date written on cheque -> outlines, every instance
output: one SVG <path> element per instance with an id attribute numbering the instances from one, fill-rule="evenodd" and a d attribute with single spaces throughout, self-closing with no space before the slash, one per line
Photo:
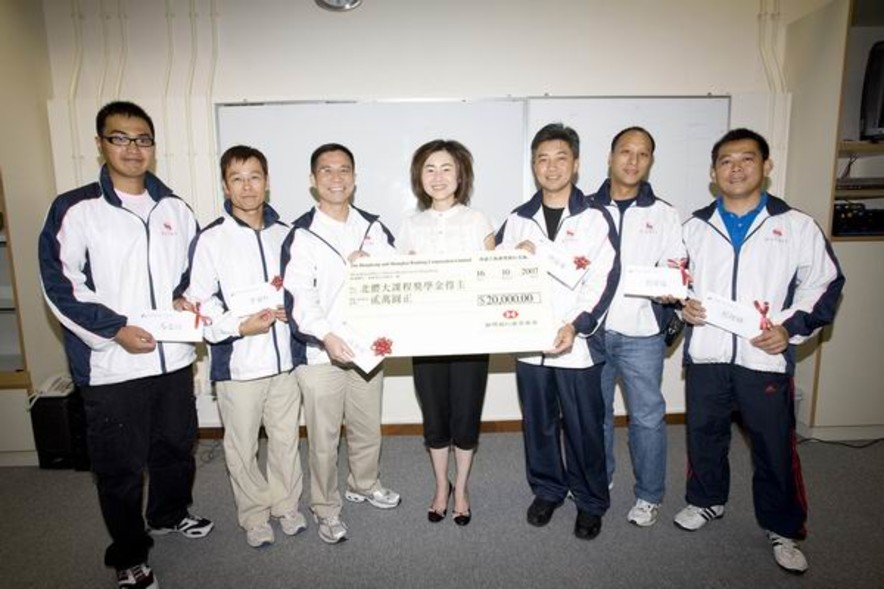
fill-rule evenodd
<path id="1" fill-rule="evenodd" d="M 539 292 L 526 292 L 522 293 L 506 293 L 482 294 L 477 297 L 478 306 L 492 306 L 503 305 L 526 304 L 539 304 L 541 301 L 541 296 Z"/>

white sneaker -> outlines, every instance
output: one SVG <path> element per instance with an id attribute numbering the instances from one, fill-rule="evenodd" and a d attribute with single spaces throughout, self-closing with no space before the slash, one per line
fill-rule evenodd
<path id="1" fill-rule="evenodd" d="M 318 534 L 321 540 L 329 544 L 336 544 L 347 540 L 347 526 L 339 516 L 319 517 L 314 511 L 313 516 L 315 521 L 318 525 Z"/>
<path id="2" fill-rule="evenodd" d="M 659 504 L 650 503 L 642 499 L 637 499 L 636 503 L 629 511 L 627 515 L 627 520 L 632 523 L 640 527 L 648 527 L 653 525 L 657 520 L 659 508 Z"/>
<path id="3" fill-rule="evenodd" d="M 808 562 L 794 540 L 782 536 L 771 531 L 767 531 L 768 538 L 773 548 L 773 552 L 776 563 L 783 569 L 790 573 L 799 575 L 804 573 L 808 568 Z"/>
<path id="4" fill-rule="evenodd" d="M 275 536 L 272 528 L 268 522 L 264 522 L 264 523 L 246 530 L 246 538 L 247 542 L 251 547 L 256 548 L 266 545 L 274 544 Z"/>
<path id="5" fill-rule="evenodd" d="M 363 494 L 350 490 L 346 491 L 345 498 L 349 501 L 356 503 L 361 503 L 367 501 L 372 505 L 381 509 L 391 509 L 397 507 L 401 501 L 400 495 L 394 491 L 383 487 L 379 487 L 368 494 Z"/>
<path id="6" fill-rule="evenodd" d="M 279 517 L 280 526 L 284 534 L 291 536 L 296 535 L 307 528 L 306 518 L 296 509 L 292 509 L 291 511 Z"/>
<path id="7" fill-rule="evenodd" d="M 674 521 L 677 526 L 688 531 L 696 531 L 710 521 L 723 517 L 724 509 L 724 505 L 716 505 L 709 507 L 699 507 L 689 504 L 675 516 Z"/>

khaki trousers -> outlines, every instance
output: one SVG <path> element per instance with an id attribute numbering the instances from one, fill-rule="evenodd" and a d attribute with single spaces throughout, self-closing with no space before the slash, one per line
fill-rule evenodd
<path id="1" fill-rule="evenodd" d="M 293 371 L 270 377 L 248 381 L 221 381 L 216 383 L 219 411 L 225 429 L 223 443 L 226 462 L 237 508 L 238 523 L 246 530 L 267 522 L 271 516 L 279 517 L 297 508 L 302 493 L 303 475 L 298 451 L 301 393 Z M 266 478 L 258 466 L 259 429 L 263 422 L 268 439 Z"/>
<path id="2" fill-rule="evenodd" d="M 341 512 L 342 502 L 338 486 L 338 453 L 341 425 L 345 425 L 349 464 L 348 488 L 356 492 L 367 494 L 379 487 L 378 477 L 381 439 L 381 399 L 383 379 L 383 370 L 374 371 L 368 379 L 356 369 L 348 369 L 329 364 L 301 365 L 295 371 L 302 391 L 309 444 L 309 461 L 311 476 L 311 508 L 318 517 L 336 516 Z"/>

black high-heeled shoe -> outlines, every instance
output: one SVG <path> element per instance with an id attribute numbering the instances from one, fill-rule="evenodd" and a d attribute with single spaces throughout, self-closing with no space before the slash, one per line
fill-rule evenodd
<path id="1" fill-rule="evenodd" d="M 435 510 L 432 505 L 430 507 L 428 511 L 427 518 L 430 523 L 438 523 L 445 519 L 447 515 L 447 503 L 446 506 L 441 512 L 441 513 Z M 450 498 L 453 492 L 453 485 L 449 482 L 449 489 L 448 498 Z"/>
<path id="2" fill-rule="evenodd" d="M 471 513 L 471 509 L 468 507 L 466 511 L 462 512 L 458 512 L 455 510 L 452 511 L 453 519 L 455 524 L 462 527 L 467 525 L 470 523 L 472 515 Z M 464 498 L 468 497 L 466 494 Z"/>

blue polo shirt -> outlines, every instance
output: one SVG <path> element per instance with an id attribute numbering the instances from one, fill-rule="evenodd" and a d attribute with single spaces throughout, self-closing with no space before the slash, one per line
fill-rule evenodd
<path id="1" fill-rule="evenodd" d="M 741 216 L 726 210 L 721 197 L 717 198 L 717 209 L 722 218 L 735 251 L 739 251 L 745 239 L 749 229 L 759 212 L 765 208 L 768 200 L 768 193 L 762 192 L 760 200 L 757 206 L 753 209 Z"/>

